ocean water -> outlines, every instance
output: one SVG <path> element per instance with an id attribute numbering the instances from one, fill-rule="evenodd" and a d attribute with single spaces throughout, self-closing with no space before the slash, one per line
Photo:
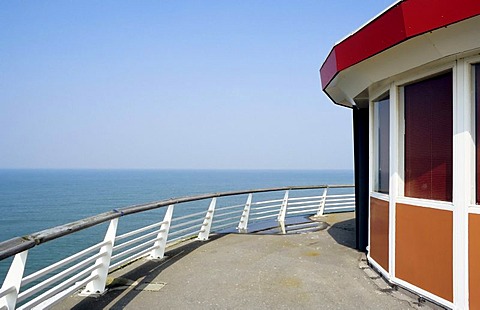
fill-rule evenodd
<path id="1" fill-rule="evenodd" d="M 172 198 L 205 193 L 296 185 L 347 184 L 353 184 L 353 171 L 345 170 L 306 170 L 302 171 L 284 170 L 110 170 L 0 170 L 0 241 L 50 228 L 117 208 Z M 29 252 L 27 271 L 45 266 L 58 259 L 57 253 L 68 254 L 73 253 L 83 246 L 89 245 L 86 241 L 101 241 L 106 225 L 100 225 L 84 233 L 76 234 L 49 242 L 33 249 Z M 123 225 L 119 232 L 139 226 L 155 217 L 161 220 L 163 209 L 145 214 L 138 214 L 128 218 L 127 225 Z M 2 281 L 11 259 L 0 261 L 0 281 Z M 184 210 L 175 208 L 175 217 L 182 212 L 191 211 L 188 206 Z M 202 210 L 208 208 L 208 202 Z"/>

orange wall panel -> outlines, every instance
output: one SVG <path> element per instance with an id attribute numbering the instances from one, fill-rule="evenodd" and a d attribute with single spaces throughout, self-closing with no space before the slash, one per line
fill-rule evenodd
<path id="1" fill-rule="evenodd" d="M 371 197 L 370 200 L 370 248 L 369 252 L 371 257 L 383 268 L 387 271 L 389 271 L 389 202 Z"/>
<path id="2" fill-rule="evenodd" d="M 395 236 L 396 242 L 396 269 L 395 271 L 396 277 L 423 289 L 449 301 L 453 302 L 453 215 L 451 211 L 441 210 L 404 204 L 396 204 L 396 232 Z"/>
<path id="3" fill-rule="evenodd" d="M 469 301 L 470 309 L 480 309 L 480 293 L 479 295 L 480 287 L 480 215 L 476 214 L 469 214 L 469 271 Z"/>

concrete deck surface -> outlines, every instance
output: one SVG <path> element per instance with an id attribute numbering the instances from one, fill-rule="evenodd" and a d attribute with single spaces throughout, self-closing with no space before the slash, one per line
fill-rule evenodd
<path id="1" fill-rule="evenodd" d="M 368 268 L 363 261 L 364 254 L 354 250 L 354 221 L 352 213 L 327 215 L 323 220 L 329 224 L 328 229 L 300 234 L 279 235 L 265 234 L 232 234 L 216 236 L 207 242 L 192 241 L 167 251 L 168 257 L 160 261 L 142 260 L 111 274 L 113 281 L 111 288 L 106 294 L 98 298 L 73 296 L 55 307 L 55 309 L 272 309 L 419 309 L 419 304 L 413 299 L 393 290 Z"/>

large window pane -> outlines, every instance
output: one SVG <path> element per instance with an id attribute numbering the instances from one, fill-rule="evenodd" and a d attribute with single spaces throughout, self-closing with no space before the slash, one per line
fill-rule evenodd
<path id="1" fill-rule="evenodd" d="M 419 198 L 447 201 L 452 201 L 452 184 L 453 124 L 453 97 L 452 72 L 405 86 L 404 90 L 405 100 L 405 196 Z"/>
<path id="2" fill-rule="evenodd" d="M 390 101 L 388 97 L 381 100 L 374 102 L 374 119 L 375 137 L 374 141 L 375 157 L 375 176 L 374 191 L 389 194 L 389 128 L 390 124 L 389 119 L 389 109 Z"/>

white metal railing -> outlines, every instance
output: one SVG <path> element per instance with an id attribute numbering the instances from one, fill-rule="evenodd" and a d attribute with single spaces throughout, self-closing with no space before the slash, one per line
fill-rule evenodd
<path id="1" fill-rule="evenodd" d="M 282 233 L 286 233 L 285 219 L 292 216 L 309 215 L 321 215 L 325 213 L 351 211 L 356 207 L 352 185 L 322 185 L 289 187 L 220 193 L 178 198 L 142 205 L 123 208 L 19 238 L 0 243 L 0 260 L 14 257 L 0 291 L 0 309 L 42 309 L 53 305 L 82 288 L 81 294 L 89 295 L 104 293 L 108 273 L 115 269 L 142 257 L 157 259 L 163 258 L 167 245 L 189 239 L 208 240 L 210 233 L 236 228 L 241 233 L 247 233 L 249 224 L 270 220 L 272 226 L 279 226 Z M 41 269 L 24 276 L 29 249 L 36 247 L 48 241 L 82 231 L 105 222 L 110 223 L 102 241 Z M 165 210 L 163 220 L 117 235 L 120 217 L 161 208 Z M 174 207 L 186 203 L 204 201 L 210 199 L 208 209 L 194 212 L 173 218 Z M 218 199 L 224 199 L 226 205 L 217 206 Z M 309 195 L 302 195 L 307 190 Z"/>

